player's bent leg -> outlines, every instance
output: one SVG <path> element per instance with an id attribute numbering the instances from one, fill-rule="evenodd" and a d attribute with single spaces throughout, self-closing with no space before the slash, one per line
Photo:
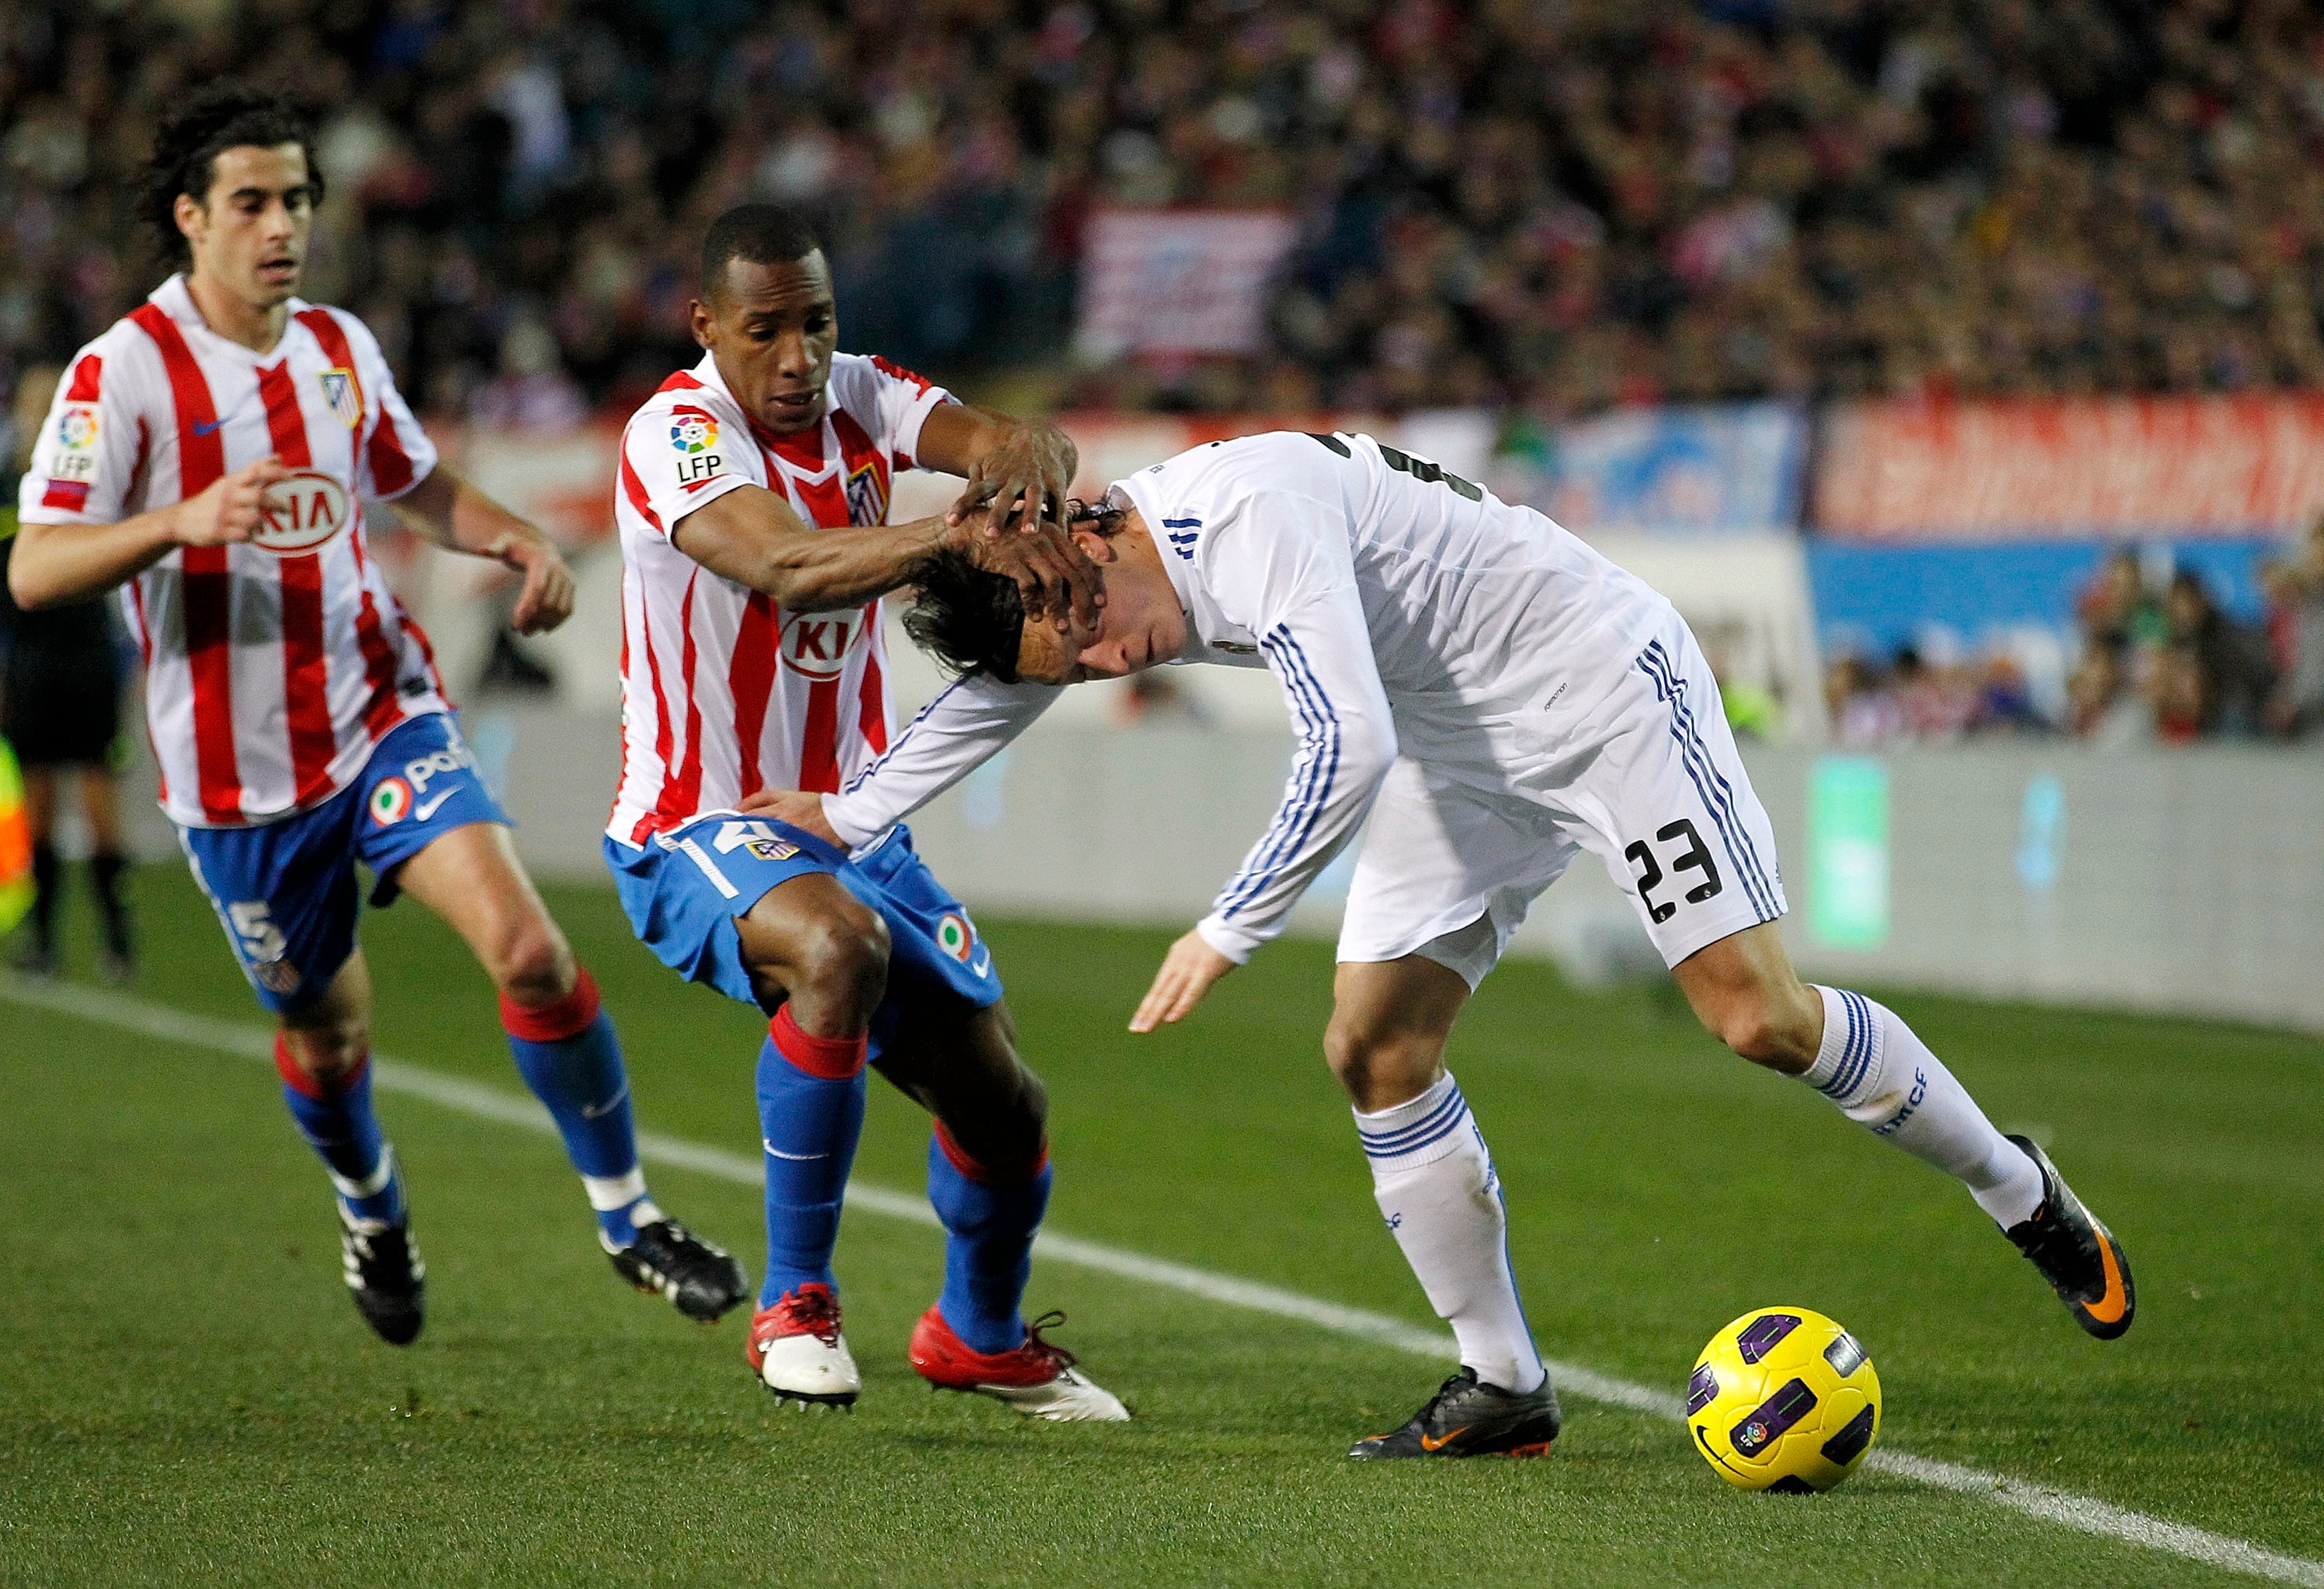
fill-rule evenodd
<path id="1" fill-rule="evenodd" d="M 1508 1258 L 1506 1210 L 1489 1152 L 1456 1082 L 1443 1066 L 1443 1050 L 1471 987 L 1462 975 L 1426 954 L 1380 962 L 1342 962 L 1336 970 L 1334 1011 L 1325 1037 L 1327 1060 L 1350 1094 L 1380 1212 L 1437 1314 L 1452 1326 L 1464 1367 L 1402 1429 L 1360 1441 L 1349 1455 L 1360 1457 L 1540 1453 L 1559 1427 L 1556 1401 L 1530 1333 Z"/>
<path id="2" fill-rule="evenodd" d="M 2086 1210 L 2036 1146 L 1999 1132 L 1956 1077 L 1898 1016 L 1859 993 L 1803 984 L 1793 971 L 1775 925 L 1770 921 L 1720 939 L 1680 962 L 1673 973 L 1705 1026 L 1743 1057 L 1807 1082 L 1873 1133 L 1963 1182 L 1980 1206 L 2034 1264 L 2082 1327 L 2102 1339 L 2127 1330 L 2135 1304 L 2128 1264 L 2117 1242 Z"/>
<path id="3" fill-rule="evenodd" d="M 848 1176 L 862 1125 L 871 1021 L 886 987 L 888 946 L 886 925 L 828 872 L 794 874 L 768 891 L 734 921 L 742 964 L 762 1006 L 773 1010 L 756 1071 L 764 1154 L 768 1267 L 746 1346 L 746 1359 L 771 1391 L 802 1405 L 852 1406 L 861 1388 L 861 1375 L 846 1346 L 832 1261 Z"/>
<path id="4" fill-rule="evenodd" d="M 664 1214 L 649 1194 L 638 1156 L 630 1086 L 617 1036 L 591 975 L 579 965 L 515 855 L 505 827 L 490 821 L 473 821 L 436 836 L 396 867 L 392 879 L 458 930 L 499 990 L 501 1019 L 517 1069 L 554 1119 L 595 1214 L 601 1243 L 617 1273 L 641 1290 L 666 1297 L 684 1316 L 707 1323 L 743 1300 L 748 1284 L 733 1258 Z"/>
<path id="5" fill-rule="evenodd" d="M 393 1345 L 409 1344 L 424 1326 L 424 1266 L 411 1232 L 401 1172 L 373 1107 L 369 1058 L 371 983 L 360 950 L 351 953 L 320 997 L 283 1012 L 274 1050 L 285 1102 L 302 1136 L 324 1162 L 337 1193 L 344 1275 L 357 1310 L 380 1337 Z"/>
<path id="6" fill-rule="evenodd" d="M 1015 1052 L 1013 1023 L 1003 1002 L 971 1010 L 939 996 L 906 1004 L 877 1064 L 885 1077 L 936 1116 L 927 1157 L 929 1198 L 946 1231 L 945 1274 L 941 1294 L 916 1324 L 908 1352 L 913 1367 L 936 1388 L 986 1394 L 1026 1415 L 1053 1421 L 1121 1421 L 1130 1415 L 1120 1400 L 1079 1371 L 1074 1354 L 1046 1338 L 1045 1332 L 1065 1322 L 1058 1312 L 1028 1325 L 1021 1313 L 1033 1241 L 1046 1211 L 1054 1176 L 1047 1147 L 1047 1088 Z"/>

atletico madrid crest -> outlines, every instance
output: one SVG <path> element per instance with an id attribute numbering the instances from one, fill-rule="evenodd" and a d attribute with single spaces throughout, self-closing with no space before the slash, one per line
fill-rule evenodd
<path id="1" fill-rule="evenodd" d="M 327 402 L 332 412 L 350 430 L 358 429 L 364 419 L 363 400 L 359 384 L 353 370 L 342 367 L 323 370 L 318 377 Z"/>

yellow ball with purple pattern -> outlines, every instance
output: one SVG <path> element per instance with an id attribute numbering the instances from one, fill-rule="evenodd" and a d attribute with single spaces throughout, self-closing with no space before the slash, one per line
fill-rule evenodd
<path id="1" fill-rule="evenodd" d="M 1824 1492 L 1841 1483 L 1860 1462 L 1876 1437 L 1882 1411 L 1878 1374 L 1858 1342 L 1834 1320 L 1807 1308 L 1777 1307 L 1753 1309 L 1716 1334 L 1697 1360 L 1688 1387 L 1686 1415 L 1691 1438 L 1699 1452 L 1728 1483 L 1748 1490 L 1799 1492 Z"/>

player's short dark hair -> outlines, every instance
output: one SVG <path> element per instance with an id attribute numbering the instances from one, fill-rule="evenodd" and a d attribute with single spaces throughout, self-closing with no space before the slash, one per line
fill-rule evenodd
<path id="1" fill-rule="evenodd" d="M 318 204 L 324 194 L 324 180 L 314 153 L 314 120 L 306 109 L 280 91 L 244 82 L 226 79 L 195 92 L 162 118 L 143 177 L 142 216 L 156 232 L 163 255 L 182 266 L 190 257 L 189 246 L 175 223 L 175 202 L 181 193 L 205 202 L 215 176 L 215 160 L 226 150 L 244 146 L 272 147 L 296 142 L 306 154 L 310 198 Z"/>
<path id="2" fill-rule="evenodd" d="M 903 624 L 912 640 L 956 677 L 991 676 L 1005 683 L 1016 683 L 1025 617 L 1019 588 L 1012 578 L 977 567 L 965 553 L 949 550 L 937 552 L 921 564 L 913 576 L 918 596 Z"/>
<path id="3" fill-rule="evenodd" d="M 723 283 L 727 264 L 737 257 L 752 263 L 782 263 L 801 260 L 823 247 L 820 237 L 804 216 L 788 207 L 768 203 L 750 203 L 730 208 L 713 220 L 705 239 L 700 260 L 700 291 L 705 299 L 713 296 Z"/>

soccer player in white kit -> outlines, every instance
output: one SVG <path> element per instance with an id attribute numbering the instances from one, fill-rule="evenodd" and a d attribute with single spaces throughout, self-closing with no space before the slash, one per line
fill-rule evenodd
<path id="1" fill-rule="evenodd" d="M 962 674 L 887 755 L 840 795 L 769 802 L 788 821 L 858 845 L 946 788 L 1028 726 L 1067 683 L 1176 662 L 1269 667 L 1284 685 L 1300 748 L 1277 815 L 1203 921 L 1175 944 L 1130 1024 L 1138 1031 L 1185 1018 L 1208 988 L 1280 929 L 1297 898 L 1370 818 L 1346 908 L 1325 1056 L 1351 1098 L 1381 1211 L 1436 1311 L 1452 1325 L 1463 1365 L 1403 1428 L 1358 1442 L 1354 1457 L 1542 1454 L 1558 1431 L 1558 1413 L 1507 1261 L 1504 1204 L 1480 1130 L 1442 1058 L 1454 1020 L 1537 896 L 1587 849 L 1623 888 L 1704 1025 L 1744 1058 L 1806 1081 L 1883 1138 L 1961 1179 L 2091 1335 L 2112 1339 L 2132 1322 L 2131 1277 L 2120 1249 L 2031 1141 L 1999 1134 L 1947 1068 L 1893 1012 L 1856 993 L 1801 983 L 1774 925 L 1785 908 L 1772 834 L 1725 725 L 1717 683 L 1687 627 L 1665 599 L 1542 515 L 1363 435 L 1274 433 L 1196 448 L 1118 483 L 1079 535 L 1106 578 L 1102 619 L 1065 634 L 1020 620 L 1012 587 L 952 559 L 924 570 L 908 628 Z"/>
<path id="2" fill-rule="evenodd" d="M 595 1211 L 599 1242 L 623 1279 L 707 1321 L 740 1302 L 747 1285 L 734 1260 L 668 1217 L 646 1194 L 622 1051 L 595 987 L 533 890 L 453 718 L 424 635 L 398 605 L 365 542 L 365 504 L 393 501 L 407 522 L 449 548 L 500 560 L 525 577 L 514 620 L 525 631 L 552 628 L 571 612 L 571 572 L 541 534 L 445 468 L 403 402 L 373 335 L 351 315 L 294 297 L 320 185 L 306 116 L 273 92 L 225 83 L 191 97 L 163 122 L 147 174 L 147 217 L 187 267 L 75 357 L 24 477 L 11 588 L 28 608 L 118 587 L 143 656 L 150 737 L 162 776 L 161 801 L 258 998 L 281 1021 L 274 1052 L 287 1105 L 337 1190 L 346 1280 L 359 1312 L 384 1341 L 408 1344 L 423 1326 L 424 1278 L 398 1163 L 374 1110 L 368 1060 L 371 979 L 356 939 L 358 862 L 375 874 L 374 905 L 410 892 L 461 933 L 499 990 L 502 1020 L 517 1067 L 555 1120 Z"/>

